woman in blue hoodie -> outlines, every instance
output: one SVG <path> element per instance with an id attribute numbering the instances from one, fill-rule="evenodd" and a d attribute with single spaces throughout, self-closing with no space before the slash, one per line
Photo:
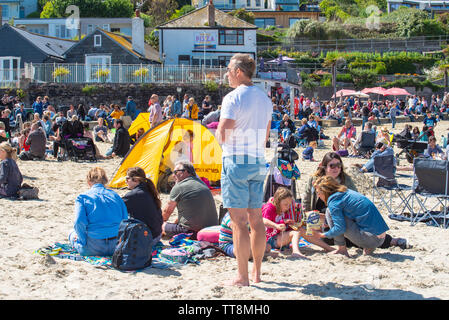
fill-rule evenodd
<path id="1" fill-rule="evenodd" d="M 409 247 L 407 243 L 406 239 L 394 238 L 386 234 L 389 229 L 377 208 L 367 197 L 344 186 L 339 184 L 335 179 L 329 176 L 323 176 L 316 181 L 315 186 L 318 197 L 327 204 L 326 219 L 331 230 L 320 234 L 321 237 L 333 238 L 338 248 L 335 253 L 343 254 L 349 257 L 345 242 L 345 237 L 359 247 L 364 249 L 364 254 L 370 254 L 377 248 L 387 248 L 391 246 L 398 246 L 404 249 Z"/>

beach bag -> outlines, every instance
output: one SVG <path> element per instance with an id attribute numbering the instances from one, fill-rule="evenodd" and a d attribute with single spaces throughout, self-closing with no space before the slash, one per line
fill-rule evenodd
<path id="1" fill-rule="evenodd" d="M 129 219 L 121 221 L 118 236 L 118 241 L 112 257 L 112 266 L 117 269 L 122 270 L 136 270 L 145 268 L 151 265 L 152 259 L 152 244 L 153 239 L 151 231 L 146 224 L 139 220 L 135 219 Z"/>
<path id="2" fill-rule="evenodd" d="M 341 157 L 347 157 L 349 154 L 348 150 L 339 150 L 335 152 Z"/>
<path id="3" fill-rule="evenodd" d="M 169 260 L 169 261 L 178 263 L 185 264 L 188 262 L 190 256 L 188 252 L 185 250 L 178 248 L 166 248 L 161 251 L 160 256 L 164 259 Z"/>
<path id="4" fill-rule="evenodd" d="M 21 200 L 28 200 L 39 199 L 38 194 L 39 193 L 39 189 L 36 187 L 34 187 L 25 183 L 24 182 L 18 191 L 18 199 Z"/>

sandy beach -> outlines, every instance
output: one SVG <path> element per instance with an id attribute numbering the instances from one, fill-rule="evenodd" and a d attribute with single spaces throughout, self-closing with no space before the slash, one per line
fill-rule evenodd
<path id="1" fill-rule="evenodd" d="M 160 299 L 164 300 L 183 299 L 249 299 L 291 300 L 304 299 L 449 299 L 449 231 L 444 229 L 428 226 L 422 222 L 412 227 L 409 222 L 399 222 L 388 218 L 385 208 L 379 207 L 390 229 L 389 233 L 394 237 L 403 237 L 408 239 L 413 248 L 405 250 L 399 248 L 377 249 L 372 256 L 363 256 L 361 249 L 349 248 L 350 257 L 323 253 L 319 248 L 312 246 L 302 250 L 309 260 L 292 259 L 289 251 L 266 257 L 262 267 L 262 282 L 243 288 L 222 286 L 221 282 L 235 277 L 237 265 L 234 259 L 222 256 L 202 261 L 199 265 L 189 264 L 178 268 L 164 269 L 149 268 L 142 272 L 126 273 L 111 269 L 99 268 L 85 262 L 45 257 L 34 253 L 36 249 L 59 242 L 67 242 L 67 236 L 73 225 L 74 215 L 74 200 L 78 194 L 88 189 L 85 178 L 89 169 L 96 166 L 103 167 L 110 178 L 121 159 L 101 160 L 96 163 L 59 162 L 51 159 L 45 161 L 17 161 L 26 182 L 38 187 L 40 200 L 26 201 L 13 201 L 0 198 L 0 246 L 1 250 L 0 277 L 0 299 Z M 298 182 L 298 190 L 302 193 L 308 177 L 314 172 L 324 154 L 330 150 L 331 140 L 324 140 L 325 147 L 315 150 L 315 162 L 297 160 L 302 176 Z M 446 136 L 449 121 L 443 121 L 434 129 L 439 144 L 442 133 Z M 355 158 L 343 158 L 347 171 L 352 163 L 363 163 L 367 160 Z M 368 192 L 369 177 L 363 176 L 356 180 Z M 333 138 L 340 128 L 325 128 L 325 134 Z M 99 148 L 103 154 L 111 145 L 100 143 Z M 405 123 L 399 123 L 393 132 L 398 133 L 403 129 Z M 218 194 L 215 198 L 218 209 L 222 199 Z M 267 149 L 267 162 L 271 159 L 272 151 Z M 128 190 L 116 190 L 122 196 Z M 169 195 L 162 195 L 163 203 Z M 421 128 L 423 123 L 415 123 Z M 401 166 L 407 162 L 402 159 Z M 298 148 L 298 153 L 304 149 Z"/>

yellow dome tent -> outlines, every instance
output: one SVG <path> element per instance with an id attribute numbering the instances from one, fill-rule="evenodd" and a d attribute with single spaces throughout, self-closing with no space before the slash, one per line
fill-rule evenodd
<path id="1" fill-rule="evenodd" d="M 192 120 L 181 118 L 177 118 L 165 121 L 154 128 L 148 131 L 136 142 L 122 161 L 109 183 L 109 187 L 114 188 L 119 188 L 126 187 L 126 172 L 128 168 L 137 166 L 142 168 L 155 185 L 157 185 L 160 173 L 169 168 L 173 171 L 174 164 L 177 160 L 184 159 L 191 160 L 196 170 L 197 176 L 207 178 L 212 184 L 219 181 L 221 177 L 222 157 L 222 149 L 215 137 L 206 127 Z M 189 137 L 193 132 L 193 139 L 190 141 Z"/>
<path id="2" fill-rule="evenodd" d="M 145 132 L 149 130 L 150 128 L 150 123 L 149 119 L 150 113 L 148 112 L 141 112 L 131 124 L 128 130 L 129 135 L 131 136 L 137 132 L 139 128 L 143 128 Z"/>

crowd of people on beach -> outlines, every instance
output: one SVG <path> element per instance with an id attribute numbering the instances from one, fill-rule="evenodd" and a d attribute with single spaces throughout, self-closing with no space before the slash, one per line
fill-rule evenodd
<path id="1" fill-rule="evenodd" d="M 48 97 L 37 97 L 28 113 L 20 100 L 5 96 L 1 101 L 0 142 L 0 197 L 15 197 L 24 179 L 15 160 L 44 160 L 47 156 L 57 159 L 67 146 L 66 140 L 81 138 L 90 140 L 98 160 L 125 156 L 133 145 L 145 132 L 140 130 L 133 136 L 129 136 L 127 120 L 134 121 L 140 111 L 148 111 L 151 129 L 168 119 L 185 118 L 197 121 L 216 130 L 215 136 L 222 147 L 223 155 L 221 186 L 223 205 L 227 212 L 220 221 L 212 191 L 197 174 L 191 159 L 183 159 L 173 164 L 174 185 L 169 192 L 169 201 L 162 203 L 158 189 L 141 167 L 127 168 L 126 181 L 129 192 L 122 197 L 107 187 L 108 178 L 104 169 L 96 167 L 89 171 L 86 179 L 89 190 L 76 197 L 74 227 L 69 236 L 70 243 L 82 255 L 112 255 L 116 246 L 118 229 L 121 221 L 130 217 L 143 221 L 150 228 L 154 246 L 162 239 L 168 239 L 178 234 L 189 233 L 195 241 L 199 232 L 205 228 L 219 225 L 219 247 L 226 255 L 236 258 L 238 268 L 237 277 L 228 284 L 242 286 L 249 285 L 250 281 L 261 282 L 262 257 L 272 250 L 291 246 L 293 257 L 307 259 L 300 251 L 299 242 L 301 237 L 327 252 L 349 255 L 347 247 L 356 247 L 371 255 L 376 248 L 384 249 L 396 246 L 405 249 L 410 247 L 408 240 L 390 235 L 387 224 L 373 202 L 360 193 L 351 177 L 346 173 L 343 158 L 347 156 L 358 156 L 362 132 L 376 133 L 376 146 L 367 163 L 359 168 L 363 173 L 372 169 L 372 159 L 378 154 L 392 153 L 392 132 L 383 127 L 378 131 L 375 123 L 385 116 L 390 118 L 394 129 L 397 114 L 408 115 L 411 121 L 417 121 L 419 115 L 424 114 L 423 129 L 408 125 L 399 135 L 405 138 L 428 141 L 426 156 L 447 159 L 449 148 L 445 152 L 437 145 L 433 130 L 449 111 L 449 95 L 433 96 L 429 102 L 424 97 L 412 96 L 407 100 L 362 101 L 353 97 L 340 98 L 338 102 L 307 98 L 303 94 L 293 97 L 293 104 L 288 95 L 279 94 L 271 98 L 251 81 L 256 67 L 254 60 L 246 54 L 236 54 L 230 61 L 226 74 L 232 91 L 226 95 L 219 106 L 213 105 L 210 96 L 206 96 L 199 107 L 194 97 L 185 94 L 181 102 L 176 95 L 168 95 L 161 104 L 158 94 L 151 95 L 147 106 L 138 106 L 130 95 L 125 106 L 101 104 L 97 106 L 70 105 L 68 109 L 56 111 Z M 277 140 L 290 148 L 303 147 L 302 157 L 304 161 L 319 161 L 317 169 L 307 181 L 301 204 L 303 216 L 313 211 L 317 214 L 316 229 L 294 219 L 295 196 L 289 188 L 280 186 L 267 201 L 263 200 L 266 175 L 265 149 L 273 131 Z M 337 120 L 342 127 L 337 136 L 331 138 L 326 136 L 320 121 L 328 119 Z M 331 139 L 332 150 L 321 159 L 314 159 L 313 150 L 323 145 L 323 139 Z M 102 156 L 94 143 L 112 143 L 111 147 Z M 356 118 L 363 119 L 360 133 L 351 121 Z M 253 259 L 253 269 L 248 276 L 248 261 Z M 178 218 L 169 220 L 176 208 Z M 262 134 L 245 135 L 244 132 L 257 132 Z M 90 131 L 89 122 L 97 122 Z M 297 128 L 295 120 L 301 123 Z"/>

